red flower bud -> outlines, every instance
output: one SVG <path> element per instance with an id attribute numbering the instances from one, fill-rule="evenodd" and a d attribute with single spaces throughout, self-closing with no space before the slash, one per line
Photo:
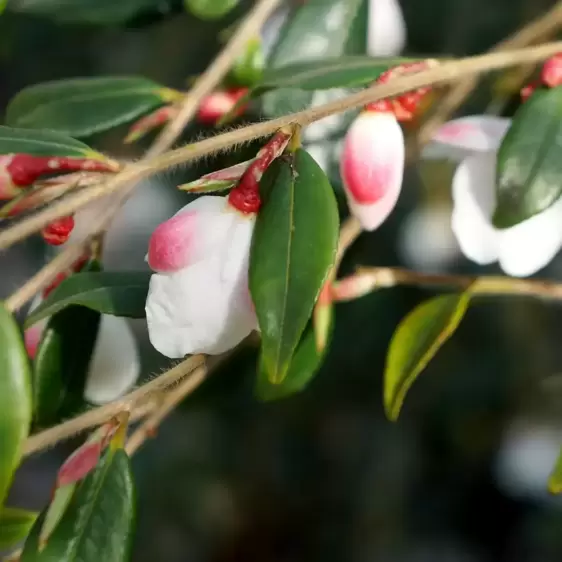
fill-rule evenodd
<path id="1" fill-rule="evenodd" d="M 180 108 L 176 105 L 169 105 L 157 109 L 157 110 L 143 117 L 132 125 L 123 143 L 131 143 L 136 141 L 152 130 L 163 125 L 173 118 L 178 112 Z"/>
<path id="2" fill-rule="evenodd" d="M 62 217 L 54 221 L 45 227 L 42 231 L 42 235 L 44 239 L 48 244 L 56 246 L 63 244 L 67 241 L 74 227 L 74 216 L 65 216 L 67 217 Z"/>
<path id="3" fill-rule="evenodd" d="M 562 53 L 559 53 L 548 59 L 544 64 L 541 71 L 541 79 L 544 84 L 545 85 L 552 88 L 562 84 Z"/>
<path id="4" fill-rule="evenodd" d="M 238 88 L 221 91 L 217 91 L 205 97 L 200 104 L 197 115 L 199 122 L 210 125 L 214 125 L 223 117 L 232 111 L 238 102 L 247 92 L 248 88 Z M 235 117 L 241 116 L 245 111 L 247 106 L 243 104 L 236 112 Z"/>

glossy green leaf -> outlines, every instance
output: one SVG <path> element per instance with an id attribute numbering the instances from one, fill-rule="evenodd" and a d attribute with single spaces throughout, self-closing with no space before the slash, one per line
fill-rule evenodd
<path id="1" fill-rule="evenodd" d="M 105 25 L 123 23 L 130 19 L 138 13 L 159 7 L 162 12 L 171 8 L 171 0 L 168 0 L 120 0 L 9 0 L 8 10 L 19 13 L 47 17 L 60 23 L 77 23 Z"/>
<path id="2" fill-rule="evenodd" d="M 21 560 L 26 562 L 125 562 L 130 559 L 131 544 L 135 523 L 135 496 L 134 483 L 128 456 L 122 449 L 108 450 L 94 471 L 89 474 L 84 481 L 79 484 L 61 519 L 44 545 L 39 546 L 40 527 L 43 523 L 44 516 L 38 520 L 24 548 Z"/>
<path id="3" fill-rule="evenodd" d="M 4 126 L 0 126 L 0 154 L 23 153 L 41 156 L 67 156 L 81 158 L 90 158 L 101 157 L 101 155 L 93 150 L 85 144 L 79 141 L 56 132 L 49 131 L 15 128 Z"/>
<path id="4" fill-rule="evenodd" d="M 470 294 L 466 292 L 459 295 L 444 295 L 426 301 L 418 306 L 403 319 L 394 334 L 388 351 L 384 376 L 384 404 L 388 418 L 394 421 L 398 418 L 406 393 L 418 376 L 437 352 L 456 330 L 466 311 L 470 300 Z"/>
<path id="5" fill-rule="evenodd" d="M 141 318 L 145 316 L 145 305 L 151 272 L 100 272 L 98 273 L 78 273 L 64 280 L 28 317 L 25 322 L 25 326 L 29 327 L 38 321 L 72 305 L 80 305 L 105 314 L 135 318 Z"/>
<path id="6" fill-rule="evenodd" d="M 29 363 L 20 330 L 13 317 L 0 303 L 0 505 L 1 507 L 12 480 L 13 474 L 19 463 L 23 444 L 28 435 L 32 412 L 31 376 Z"/>
<path id="7" fill-rule="evenodd" d="M 51 316 L 45 327 L 34 360 L 33 390 L 34 394 L 34 420 L 40 426 L 47 426 L 76 411 L 83 403 L 83 396 L 91 359 L 94 349 L 101 317 L 99 312 L 80 306 L 70 306 Z"/>
<path id="8" fill-rule="evenodd" d="M 28 87 L 21 91 L 12 99 L 7 108 L 6 121 L 9 126 L 45 129 L 49 129 L 76 137 L 83 137 L 109 129 L 132 120 L 164 103 L 173 99 L 174 92 L 146 78 L 132 76 L 118 77 L 81 78 L 48 82 Z"/>
<path id="9" fill-rule="evenodd" d="M 327 347 L 320 353 L 317 351 L 314 332 L 311 328 L 307 329 L 292 358 L 285 378 L 280 383 L 276 384 L 272 383 L 268 378 L 267 372 L 261 359 L 258 368 L 258 373 L 255 390 L 257 398 L 263 401 L 272 401 L 288 397 L 305 389 L 321 367 L 326 354 Z"/>
<path id="10" fill-rule="evenodd" d="M 200 19 L 209 20 L 221 18 L 227 14 L 238 5 L 239 0 L 184 0 L 184 4 L 187 10 Z"/>
<path id="11" fill-rule="evenodd" d="M 8 1 L 10 0 L 0 0 L 0 14 L 2 14 L 5 10 L 8 4 Z"/>
<path id="12" fill-rule="evenodd" d="M 5 507 L 0 509 L 0 549 L 5 549 L 10 548 L 16 545 L 21 541 L 26 538 L 34 522 L 37 517 L 37 513 L 22 509 L 16 508 Z"/>
<path id="13" fill-rule="evenodd" d="M 511 126 L 504 138 L 498 153 L 496 192 L 497 203 L 494 215 L 494 224 L 499 228 L 509 228 L 545 210 L 557 202 L 562 194 L 562 185 L 560 178 L 562 171 L 562 88 L 554 88 L 535 92 L 528 101 L 519 108 L 515 115 Z"/>
<path id="14" fill-rule="evenodd" d="M 551 494 L 558 494 L 562 493 L 562 449 L 558 456 L 557 460 L 549 477 L 548 482 L 548 489 Z"/>
<path id="15" fill-rule="evenodd" d="M 307 152 L 298 149 L 295 154 L 290 154 L 279 159 L 268 169 L 261 183 L 263 205 L 258 216 L 252 242 L 249 277 L 250 288 L 262 335 L 262 354 L 264 367 L 271 382 L 280 383 L 287 374 L 292 357 L 308 322 L 320 290 L 334 261 L 337 246 L 339 222 L 337 206 L 331 185 L 323 171 Z"/>
<path id="16" fill-rule="evenodd" d="M 267 67 L 273 69 L 292 64 L 313 59 L 337 57 L 347 54 L 364 54 L 366 48 L 349 39 L 366 0 L 307 0 L 297 6 L 281 30 L 279 38 L 269 58 Z M 264 96 L 262 103 L 263 113 L 268 116 L 277 116 L 288 111 L 303 109 L 311 105 L 313 98 L 313 91 L 300 91 L 293 86 L 287 90 L 273 91 Z"/>

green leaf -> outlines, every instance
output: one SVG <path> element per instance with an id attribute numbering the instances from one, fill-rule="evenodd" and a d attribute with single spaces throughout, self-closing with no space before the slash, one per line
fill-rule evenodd
<path id="1" fill-rule="evenodd" d="M 34 522 L 37 517 L 37 513 L 22 509 L 5 507 L 0 509 L 0 549 L 7 549 L 12 547 L 21 541 L 26 538 Z"/>
<path id="2" fill-rule="evenodd" d="M 499 228 L 509 228 L 547 209 L 559 200 L 562 193 L 562 184 L 559 179 L 562 172 L 562 88 L 554 88 L 535 92 L 532 97 L 517 110 L 510 128 L 503 140 L 498 153 L 496 189 L 497 202 L 493 220 L 495 226 Z"/>
<path id="3" fill-rule="evenodd" d="M 319 354 L 316 347 L 314 331 L 310 327 L 306 331 L 293 356 L 285 378 L 279 384 L 275 384 L 269 381 L 267 373 L 261 358 L 258 368 L 258 375 L 256 383 L 256 395 L 259 400 L 266 401 L 271 401 L 284 398 L 301 391 L 308 385 L 321 367 L 326 354 L 327 346 Z"/>
<path id="4" fill-rule="evenodd" d="M 356 21 L 366 0 L 308 0 L 299 5 L 283 27 L 278 40 L 269 58 L 267 68 L 275 68 L 312 59 L 338 57 L 347 54 L 365 54 L 365 49 L 355 42 L 349 40 Z M 274 91 L 264 96 L 262 106 L 263 113 L 267 116 L 276 116 L 288 110 L 304 109 L 312 104 L 313 92 L 295 90 L 293 85 L 289 90 Z"/>
<path id="5" fill-rule="evenodd" d="M 23 444 L 28 435 L 32 412 L 31 376 L 29 363 L 20 331 L 12 315 L 0 303 L 0 506 L 2 506 L 8 489 L 11 483 L 13 474 L 19 463 Z"/>
<path id="6" fill-rule="evenodd" d="M 8 2 L 8 0 L 0 0 L 0 14 L 2 14 L 5 10 L 7 6 Z"/>
<path id="7" fill-rule="evenodd" d="M 555 465 L 549 477 L 548 482 L 548 489 L 550 493 L 556 495 L 562 493 L 562 449 L 559 454 Z"/>
<path id="8" fill-rule="evenodd" d="M 34 419 L 39 426 L 48 426 L 69 414 L 73 413 L 84 403 L 83 396 L 91 359 L 97 337 L 101 317 L 99 312 L 80 306 L 69 306 L 51 317 L 43 331 L 34 360 L 34 376 L 33 380 L 34 402 Z"/>
<path id="9" fill-rule="evenodd" d="M 23 153 L 41 156 L 65 156 L 81 158 L 92 158 L 101 157 L 101 155 L 93 150 L 85 144 L 79 141 L 56 132 L 49 131 L 15 128 L 4 126 L 0 126 L 0 154 Z"/>
<path id="10" fill-rule="evenodd" d="M 8 11 L 32 15 L 44 16 L 61 23 L 79 23 L 104 25 L 124 23 L 140 12 L 158 7 L 163 11 L 170 9 L 171 0 L 159 0 L 158 4 L 155 0 L 27 0 L 9 0 Z"/>
<path id="11" fill-rule="evenodd" d="M 122 449 L 114 450 L 109 449 L 98 465 L 77 488 L 63 515 L 44 545 L 39 545 L 40 528 L 44 520 L 44 514 L 37 522 L 24 548 L 21 560 L 27 562 L 124 562 L 129 560 L 135 523 L 135 496 L 134 483 L 128 456 Z"/>
<path id="12" fill-rule="evenodd" d="M 151 272 L 107 272 L 87 273 L 78 273 L 64 280 L 28 317 L 25 322 L 26 328 L 43 319 L 71 305 L 77 305 L 84 306 L 105 314 L 135 318 L 143 318 L 145 314 L 145 305 Z"/>
<path id="13" fill-rule="evenodd" d="M 241 56 L 237 58 L 230 72 L 232 79 L 240 86 L 252 87 L 261 80 L 264 70 L 265 60 L 260 36 L 248 41 L 244 52 Z"/>
<path id="14" fill-rule="evenodd" d="M 220 18 L 226 15 L 239 4 L 239 0 L 184 0 L 184 4 L 187 10 L 197 17 L 204 20 L 211 20 Z"/>
<path id="15" fill-rule="evenodd" d="M 18 127 L 49 129 L 72 136 L 83 137 L 104 131 L 130 121 L 174 98 L 175 92 L 143 77 L 113 77 L 81 78 L 48 82 L 28 87 L 21 91 L 12 99 L 7 108 L 6 121 L 8 125 Z"/>
<path id="16" fill-rule="evenodd" d="M 437 352 L 456 330 L 466 311 L 470 300 L 470 294 L 466 292 L 459 295 L 444 295 L 426 301 L 418 306 L 403 319 L 394 334 L 388 352 L 384 376 L 384 403 L 387 416 L 392 422 L 397 419 L 406 394 L 409 389 L 418 376 Z"/>
<path id="17" fill-rule="evenodd" d="M 310 318 L 315 301 L 334 261 L 337 246 L 339 221 L 336 201 L 328 178 L 308 153 L 299 149 L 295 153 L 280 158 L 268 169 L 261 183 L 263 205 L 258 216 L 252 242 L 249 273 L 250 288 L 262 335 L 262 354 L 264 367 L 271 382 L 280 383 L 287 374 L 292 357 Z"/>

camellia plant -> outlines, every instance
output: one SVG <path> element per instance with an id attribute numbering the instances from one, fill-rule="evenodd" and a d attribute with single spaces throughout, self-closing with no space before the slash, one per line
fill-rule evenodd
<path id="1" fill-rule="evenodd" d="M 490 294 L 562 299 L 562 286 L 554 282 L 520 279 L 540 271 L 562 248 L 562 185 L 559 178 L 562 133 L 562 42 L 530 46 L 560 27 L 562 15 L 558 6 L 491 53 L 457 60 L 400 56 L 406 42 L 406 28 L 398 0 L 258 0 L 231 31 L 225 48 L 185 93 L 141 76 L 108 76 L 54 81 L 27 86 L 10 101 L 0 131 L 0 250 L 38 233 L 46 244 L 58 247 L 55 257 L 0 305 L 0 548 L 13 550 L 10 560 L 112 562 L 129 560 L 135 520 L 135 492 L 129 457 L 148 439 L 165 416 L 205 379 L 216 355 L 223 359 L 253 333 L 260 341 L 255 380 L 255 400 L 277 401 L 303 391 L 318 372 L 331 343 L 336 305 L 397 284 L 429 285 L 449 290 L 417 306 L 398 326 L 389 348 L 383 380 L 385 412 L 396 421 L 408 389 L 443 344 L 451 337 L 472 302 Z M 345 252 L 363 231 L 378 230 L 394 210 L 400 197 L 407 160 L 448 159 L 458 163 L 451 187 L 453 206 L 451 226 L 461 252 L 477 265 L 498 262 L 507 276 L 434 275 L 387 267 L 360 267 L 348 277 L 337 276 Z M 103 242 L 108 226 L 140 181 L 156 173 L 228 149 L 238 162 L 178 187 L 191 201 L 153 231 L 145 253 L 150 272 L 103 270 Z M 49 504 L 39 515 L 4 503 L 13 478 L 22 459 L 79 434 L 85 441 L 60 467 Z M 525 78 L 513 119 L 493 115 L 449 117 L 473 88 L 476 75 L 521 65 L 535 65 L 536 78 Z M 76 0 L 63 11 L 55 0 L 9 0 L 7 9 L 68 23 L 119 24 L 168 0 L 97 1 Z M 126 318 L 146 319 L 150 343 L 164 356 L 182 361 L 143 385 L 136 385 L 141 371 L 139 353 Z M 126 124 L 125 144 L 153 135 L 149 150 L 134 162 L 125 162 L 87 145 L 93 135 Z M 347 208 L 339 205 L 321 153 L 313 142 L 337 130 L 341 140 L 324 148 L 337 158 Z M 202 19 L 220 19 L 238 5 L 237 0 L 186 0 L 183 7 Z M 174 146 L 192 119 L 216 132 L 203 139 Z M 562 490 L 562 460 L 547 483 L 553 493 Z M 261 143 L 249 159 L 239 148 L 250 140 Z M 102 200 L 93 219 L 84 220 L 84 211 Z M 26 312 L 21 326 L 13 315 L 19 309 Z M 251 124 L 235 126 L 241 116 Z"/>

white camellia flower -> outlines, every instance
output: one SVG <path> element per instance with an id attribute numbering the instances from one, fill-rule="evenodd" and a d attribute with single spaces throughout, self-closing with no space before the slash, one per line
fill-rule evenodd
<path id="1" fill-rule="evenodd" d="M 471 116 L 448 122 L 437 131 L 432 143 L 424 152 L 424 158 L 449 158 L 461 161 L 454 175 L 452 189 L 453 203 L 452 228 L 461 250 L 466 257 L 481 265 L 498 262 L 507 275 L 519 277 L 531 275 L 546 266 L 562 247 L 562 199 L 546 210 L 512 227 L 505 229 L 495 229 L 491 220 L 496 206 L 495 183 L 497 151 L 511 123 L 509 119 L 487 116 Z"/>
<path id="2" fill-rule="evenodd" d="M 399 0 L 370 0 L 369 8 L 368 25 L 367 52 L 371 56 L 393 56 L 398 54 L 404 49 L 406 42 L 406 27 Z"/>
<path id="3" fill-rule="evenodd" d="M 151 343 L 161 353 L 171 358 L 178 358 L 194 353 L 219 354 L 233 348 L 258 326 L 248 287 L 249 252 L 256 214 L 244 214 L 230 205 L 227 197 L 203 196 L 182 208 L 178 213 L 157 228 L 150 239 L 147 259 L 150 266 L 156 273 L 152 276 L 146 306 L 146 314 Z"/>
<path id="4" fill-rule="evenodd" d="M 99 405 L 118 399 L 133 387 L 139 376 L 141 368 L 139 355 L 136 342 L 130 327 L 126 319 L 108 315 L 102 315 L 94 348 L 90 362 L 84 393 L 85 400 L 91 403 Z M 34 358 L 43 332 L 48 322 L 47 318 L 36 323 L 25 331 L 24 337 L 26 349 L 30 358 Z M 36 308 L 42 301 L 42 297 L 38 295 L 32 303 L 30 312 Z"/>

